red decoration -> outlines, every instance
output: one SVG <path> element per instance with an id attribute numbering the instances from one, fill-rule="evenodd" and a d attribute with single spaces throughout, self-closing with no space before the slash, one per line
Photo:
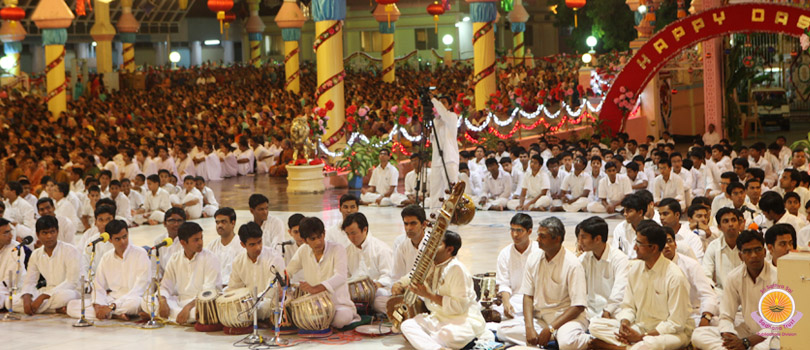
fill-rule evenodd
<path id="1" fill-rule="evenodd" d="M 435 27 L 435 33 L 438 33 L 438 25 L 439 17 L 437 16 L 444 14 L 445 11 L 443 6 L 437 1 L 434 1 L 433 3 L 427 6 L 427 12 L 432 15 L 433 15 Z"/>
<path id="2" fill-rule="evenodd" d="M 334 102 L 330 100 L 326 102 L 325 106 L 326 110 L 332 110 L 334 107 Z"/>
<path id="3" fill-rule="evenodd" d="M 318 158 L 316 158 L 309 162 L 309 165 L 317 165 L 322 164 L 324 163 L 322 159 Z"/>
<path id="4" fill-rule="evenodd" d="M 577 12 L 578 10 L 586 5 L 586 0 L 566 0 L 565 2 L 566 6 L 574 10 L 575 18 L 575 27 L 579 26 L 578 25 L 578 21 Z"/>
<path id="5" fill-rule="evenodd" d="M 208 0 L 207 5 L 212 12 L 216 12 L 218 21 L 220 22 L 220 29 L 221 35 L 223 32 L 223 23 L 225 19 L 226 12 L 232 9 L 234 4 L 233 0 Z"/>
<path id="6" fill-rule="evenodd" d="M 18 21 L 25 18 L 25 12 L 22 8 L 18 7 L 7 7 L 0 9 L 0 16 L 3 20 L 14 21 Z"/>

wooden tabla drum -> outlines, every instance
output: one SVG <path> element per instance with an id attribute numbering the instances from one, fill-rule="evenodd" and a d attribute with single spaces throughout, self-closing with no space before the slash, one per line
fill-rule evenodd
<path id="1" fill-rule="evenodd" d="M 298 336 L 312 338 L 325 337 L 332 334 L 331 327 L 331 323 L 335 315 L 335 307 L 328 293 L 326 291 L 312 295 L 307 295 L 297 298 L 290 302 L 291 313 L 293 317 L 293 321 L 299 329 Z"/>
<path id="2" fill-rule="evenodd" d="M 219 320 L 216 300 L 219 295 L 217 291 L 213 289 L 201 291 L 197 296 L 195 309 L 197 322 L 194 327 L 197 331 L 203 332 L 222 331 L 222 326 Z"/>
<path id="3" fill-rule="evenodd" d="M 355 305 L 359 314 L 369 315 L 373 314 L 373 304 L 376 293 L 377 287 L 371 278 L 364 276 L 360 276 L 351 279 L 347 282 L 351 300 Z"/>
<path id="4" fill-rule="evenodd" d="M 223 326 L 225 334 L 247 334 L 252 332 L 252 312 L 248 312 L 253 302 L 247 301 L 253 298 L 252 293 L 246 288 L 241 288 L 228 291 L 217 299 L 216 303 L 219 319 Z"/>

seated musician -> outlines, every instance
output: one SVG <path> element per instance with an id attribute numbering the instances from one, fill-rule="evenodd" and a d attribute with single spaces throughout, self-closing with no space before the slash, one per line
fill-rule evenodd
<path id="1" fill-rule="evenodd" d="M 496 279 L 502 301 L 502 307 L 503 315 L 507 318 L 521 317 L 523 314 L 523 295 L 519 293 L 526 263 L 531 254 L 539 250 L 537 244 L 533 244 L 531 237 L 533 223 L 529 215 L 522 213 L 518 213 L 513 216 L 510 222 L 510 233 L 513 243 L 503 248 L 498 255 Z"/>
<path id="2" fill-rule="evenodd" d="M 484 341 L 493 336 L 487 329 L 473 287 L 472 276 L 465 266 L 455 258 L 462 243 L 459 234 L 448 230 L 437 249 L 433 262 L 433 267 L 428 273 L 424 284 L 416 286 L 407 286 L 411 291 L 423 299 L 430 313 L 423 313 L 404 321 L 400 326 L 401 332 L 414 348 L 419 350 L 448 348 L 461 349 L 477 339 Z M 407 277 L 393 285 L 392 290 L 394 295 L 402 294 L 408 282 Z"/>
<path id="3" fill-rule="evenodd" d="M 386 304 L 391 294 L 390 287 L 393 282 L 390 277 L 393 263 L 393 252 L 386 244 L 369 233 L 368 221 L 364 214 L 358 212 L 351 214 L 345 218 L 342 224 L 342 229 L 346 234 L 351 244 L 346 248 L 349 276 L 353 278 L 364 276 L 372 279 L 377 288 L 372 308 L 377 312 L 386 313 Z"/>
<path id="4" fill-rule="evenodd" d="M 261 227 L 254 222 L 249 222 L 238 229 L 238 238 L 241 245 L 244 249 L 234 258 L 226 290 L 246 288 L 251 292 L 256 291 L 260 294 L 276 277 L 275 271 L 283 272 L 285 267 L 284 258 L 275 250 L 262 244 L 263 233 Z M 273 315 L 273 308 L 277 303 L 271 299 L 270 295 L 278 295 L 269 292 L 258 308 L 258 319 L 263 320 L 267 319 Z"/>
<path id="5" fill-rule="evenodd" d="M 292 276 L 303 270 L 303 279 L 299 285 L 299 289 L 310 294 L 316 294 L 326 291 L 330 295 L 336 311 L 331 325 L 336 328 L 342 328 L 361 320 L 350 297 L 347 282 L 348 271 L 346 253 L 345 249 L 338 244 L 325 240 L 325 231 L 323 223 L 318 217 L 306 217 L 299 222 L 299 235 L 305 240 L 306 245 L 299 248 L 287 266 L 287 273 Z"/>

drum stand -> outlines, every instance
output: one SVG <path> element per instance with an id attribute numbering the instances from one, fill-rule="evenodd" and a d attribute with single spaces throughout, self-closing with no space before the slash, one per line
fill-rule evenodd
<path id="1" fill-rule="evenodd" d="M 155 253 L 156 263 L 154 275 L 150 284 L 150 285 L 145 292 L 149 295 L 150 301 L 149 305 L 150 309 L 150 320 L 144 324 L 139 328 L 146 329 L 155 329 L 162 328 L 164 325 L 160 323 L 155 320 L 156 308 L 156 298 L 160 297 L 159 269 L 160 265 L 159 251 L 155 248 Z M 150 290 L 154 287 L 154 292 L 150 294 Z"/>
<path id="2" fill-rule="evenodd" d="M 81 317 L 77 322 L 73 324 L 73 327 L 78 327 L 80 328 L 93 326 L 93 322 L 86 319 L 85 291 L 90 291 L 92 294 L 92 287 L 94 275 L 93 266 L 94 261 L 96 253 L 96 247 L 95 242 L 92 246 L 91 256 L 86 276 L 82 277 L 82 290 L 80 291 L 81 295 Z"/>

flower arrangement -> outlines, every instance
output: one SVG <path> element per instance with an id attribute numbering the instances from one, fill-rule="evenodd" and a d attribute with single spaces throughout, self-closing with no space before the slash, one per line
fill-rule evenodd
<path id="1" fill-rule="evenodd" d="M 622 112 L 625 117 L 632 111 L 632 109 L 636 106 L 637 98 L 632 91 L 628 91 L 623 85 L 619 89 L 620 94 L 618 98 L 614 98 L 613 102 L 617 105 Z"/>
<path id="2" fill-rule="evenodd" d="M 324 107 L 315 107 L 313 110 L 313 115 L 307 118 L 310 130 L 310 135 L 313 140 L 319 140 L 326 131 L 326 125 L 329 118 L 327 114 L 330 111 L 334 108 L 334 101 L 328 100 Z"/>

